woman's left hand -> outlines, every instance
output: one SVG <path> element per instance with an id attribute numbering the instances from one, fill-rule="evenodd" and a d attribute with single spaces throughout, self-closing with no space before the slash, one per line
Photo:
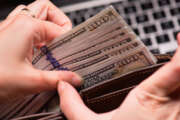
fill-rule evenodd
<path id="1" fill-rule="evenodd" d="M 158 70 L 134 89 L 130 92 L 122 104 L 116 109 L 112 111 L 102 114 L 98 114 L 89 109 L 83 102 L 81 98 L 75 89 L 68 83 L 63 81 L 59 82 L 58 90 L 61 101 L 60 105 L 61 109 L 69 120 L 180 120 L 180 61 L 180 32 L 177 37 L 179 45 L 175 54 L 171 61 L 169 62 Z"/>

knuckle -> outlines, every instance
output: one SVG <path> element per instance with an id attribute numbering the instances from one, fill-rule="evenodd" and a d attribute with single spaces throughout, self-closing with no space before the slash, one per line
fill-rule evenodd
<path id="1" fill-rule="evenodd" d="M 64 81 L 68 81 L 72 79 L 74 75 L 74 73 L 69 71 L 64 71 L 62 72 L 58 72 L 60 73 L 59 76 L 60 80 Z"/>
<path id="2" fill-rule="evenodd" d="M 37 73 L 35 73 L 30 76 L 32 78 L 30 79 L 32 83 L 34 83 L 35 88 L 40 89 L 42 88 L 43 90 L 46 86 L 47 88 L 48 83 L 47 83 L 45 79 L 44 81 L 44 76 L 41 72 L 37 71 Z"/>
<path id="3" fill-rule="evenodd" d="M 48 85 L 48 86 L 53 88 L 57 86 L 58 82 L 58 78 L 56 74 L 55 73 L 54 75 L 52 71 L 45 71 L 47 72 L 43 71 L 39 71 L 39 73 L 38 78 L 40 82 L 46 85 Z"/>
<path id="4" fill-rule="evenodd" d="M 34 20 L 29 16 L 21 14 L 20 14 L 18 15 L 17 16 L 15 20 L 14 19 L 14 24 L 19 27 L 24 27 L 22 28 L 27 29 L 31 32 L 31 29 L 33 31 L 35 27 L 36 29 L 36 22 L 34 22 Z"/>
<path id="5" fill-rule="evenodd" d="M 37 80 L 38 81 L 42 83 L 46 82 L 46 78 L 44 73 L 40 71 L 38 71 L 35 77 Z"/>
<path id="6" fill-rule="evenodd" d="M 68 17 L 67 23 L 70 28 L 72 28 L 72 23 L 70 19 Z"/>
<path id="7" fill-rule="evenodd" d="M 19 9 L 27 7 L 26 6 L 22 4 L 19 5 L 15 8 Z"/>
<path id="8" fill-rule="evenodd" d="M 40 3 L 40 5 L 45 6 L 50 4 L 51 2 L 48 0 L 39 0 L 35 1 Z"/>
<path id="9" fill-rule="evenodd" d="M 50 4 L 53 3 L 49 0 L 39 0 L 46 4 Z"/>
<path id="10" fill-rule="evenodd" d="M 23 23 L 21 22 L 26 23 L 27 23 L 31 22 L 28 16 L 23 14 L 18 14 L 16 17 L 16 22 L 18 22 Z"/>

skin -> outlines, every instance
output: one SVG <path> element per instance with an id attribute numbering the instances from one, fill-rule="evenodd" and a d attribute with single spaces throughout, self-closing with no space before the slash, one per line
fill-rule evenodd
<path id="1" fill-rule="evenodd" d="M 77 92 L 69 83 L 61 81 L 58 86 L 58 90 L 61 100 L 60 106 L 62 110 L 69 120 L 180 120 L 180 65 L 180 45 L 171 61 L 162 67 L 152 75 L 140 84 L 134 89 L 130 92 L 120 107 L 116 109 L 107 113 L 97 114 L 92 111 L 87 107 L 85 105 Z M 178 42 L 180 42 L 180 34 L 178 34 Z"/>
<path id="2" fill-rule="evenodd" d="M 31 94 L 49 90 L 57 89 L 58 92 L 61 99 L 60 104 L 61 109 L 69 120 L 120 120 L 118 119 L 127 120 L 180 120 L 180 93 L 179 95 L 180 87 L 180 45 L 178 48 L 174 56 L 170 62 L 165 65 L 130 92 L 124 101 L 122 105 L 118 108 L 110 112 L 101 114 L 97 114 L 90 110 L 83 102 L 78 93 L 73 86 L 82 84 L 82 79 L 78 75 L 72 72 L 54 71 L 43 71 L 33 68 L 31 62 L 33 53 L 32 51 L 34 46 L 38 48 L 48 43 L 53 39 L 63 34 L 71 29 L 71 22 L 65 15 L 50 2 L 47 0 L 38 0 L 26 7 L 31 10 L 31 13 L 26 11 L 20 11 L 26 6 L 20 5 L 13 11 L 9 15 L 6 20 L 0 23 L 0 57 L 1 55 L 0 64 L 0 103 Z M 178 43 L 180 43 L 180 34 L 177 35 Z M 35 15 L 35 19 L 30 15 Z"/>
<path id="3" fill-rule="evenodd" d="M 7 18 L 2 22 L 0 24 L 0 57 L 1 55 L 0 64 L 0 103 L 6 102 L 21 97 L 34 93 L 38 93 L 43 91 L 52 90 L 56 89 L 59 81 L 66 81 L 73 85 L 81 85 L 81 77 L 75 73 L 71 72 L 63 71 L 42 71 L 34 68 L 31 63 L 33 52 L 33 46 L 38 48 L 43 45 L 50 42 L 55 38 L 60 36 L 71 29 L 72 25 L 68 17 L 61 11 L 53 5 L 50 1 L 46 0 L 39 0 L 27 6 L 27 7 L 31 12 L 21 10 L 26 7 L 26 6 L 22 5 L 18 6 L 15 10 L 11 12 Z M 35 18 L 32 17 L 32 14 L 35 15 Z"/>

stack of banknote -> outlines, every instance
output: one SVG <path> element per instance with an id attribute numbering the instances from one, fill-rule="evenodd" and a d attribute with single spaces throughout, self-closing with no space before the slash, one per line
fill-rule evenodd
<path id="1" fill-rule="evenodd" d="M 149 51 L 123 19 L 115 10 L 112 6 L 110 6 L 99 13 L 78 26 L 72 29 L 72 30 L 56 39 L 51 43 L 46 46 L 42 47 L 39 51 L 36 51 L 32 62 L 35 67 L 39 69 L 46 70 L 69 70 L 77 73 L 82 76 L 85 82 L 83 86 L 86 88 L 103 81 L 113 78 L 142 67 L 154 64 L 156 63 L 156 59 Z"/>

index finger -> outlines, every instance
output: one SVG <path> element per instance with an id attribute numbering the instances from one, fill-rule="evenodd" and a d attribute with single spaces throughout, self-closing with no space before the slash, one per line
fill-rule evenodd
<path id="1" fill-rule="evenodd" d="M 38 0 L 28 5 L 28 7 L 36 17 L 37 18 L 43 20 L 47 20 L 52 22 L 60 26 L 66 28 L 64 29 L 68 29 L 68 30 L 72 28 L 72 25 L 70 19 L 58 8 L 52 3 L 48 0 Z"/>

